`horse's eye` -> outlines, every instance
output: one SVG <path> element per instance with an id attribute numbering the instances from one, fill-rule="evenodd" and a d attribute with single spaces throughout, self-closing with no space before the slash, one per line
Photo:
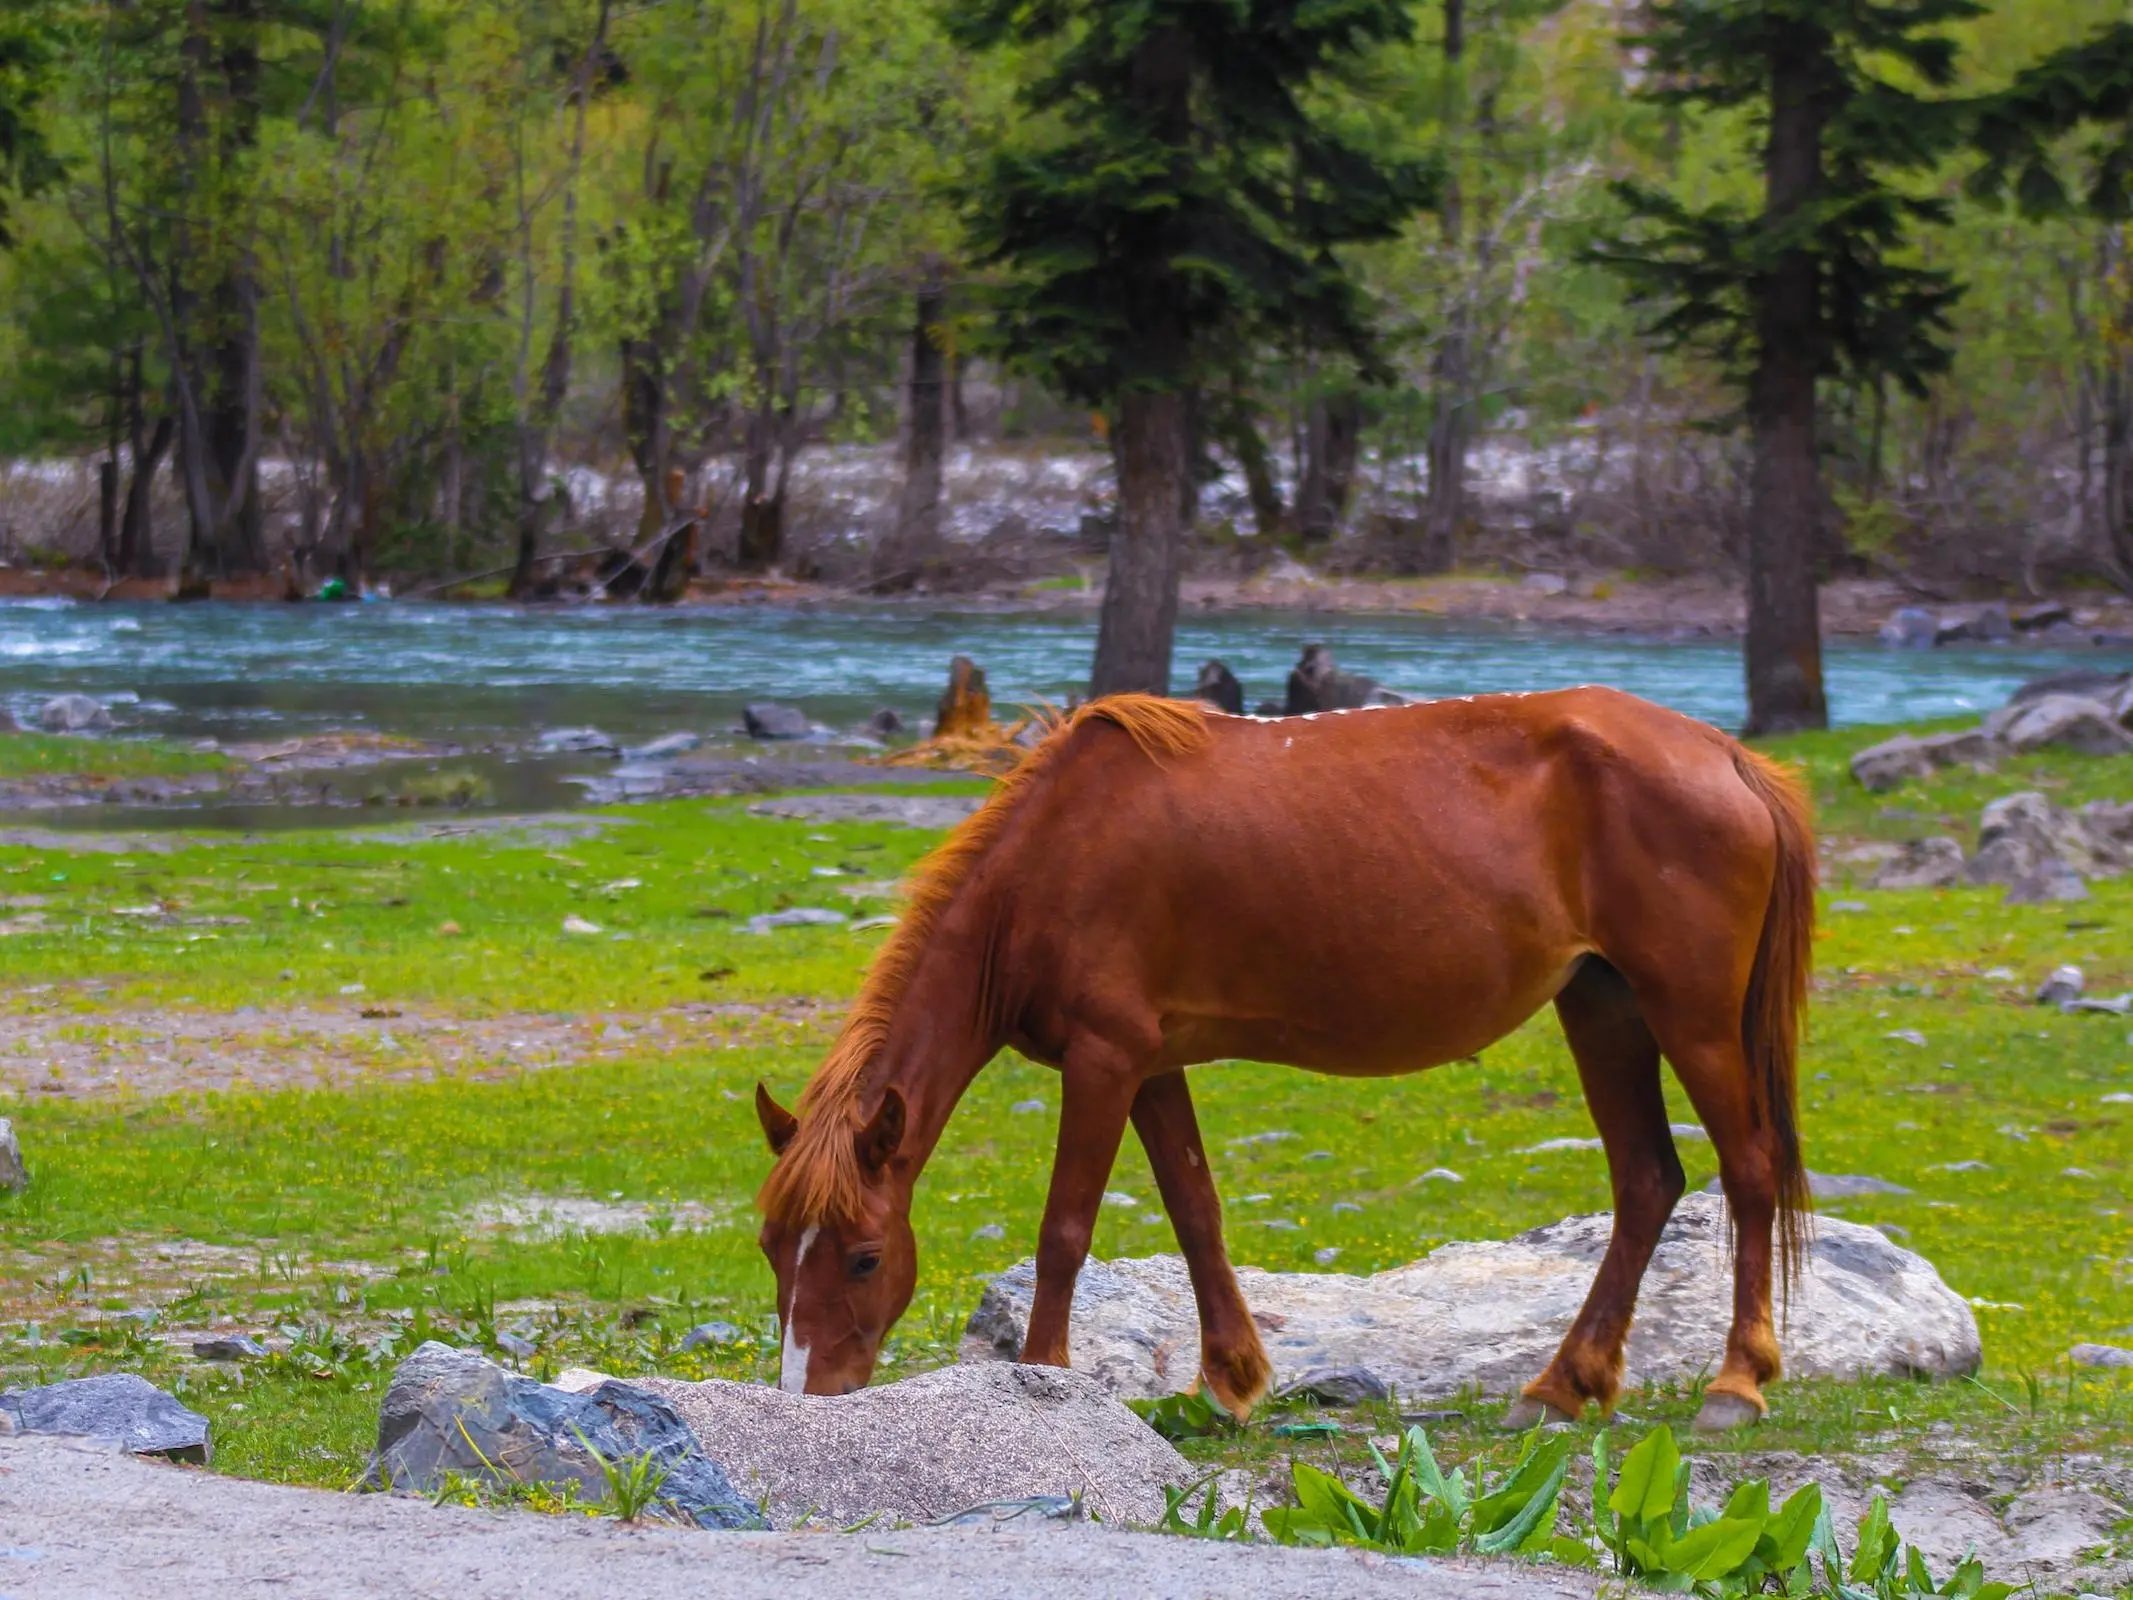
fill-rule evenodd
<path id="1" fill-rule="evenodd" d="M 867 1252 L 853 1257 L 849 1265 L 849 1276 L 855 1280 L 862 1280 L 870 1276 L 880 1264 L 880 1256 L 878 1252 Z"/>

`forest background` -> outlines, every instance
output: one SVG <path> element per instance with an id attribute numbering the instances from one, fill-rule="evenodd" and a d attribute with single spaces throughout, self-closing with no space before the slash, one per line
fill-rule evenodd
<path id="1" fill-rule="evenodd" d="M 1060 41 L 1011 36 L 976 49 L 937 0 L 53 0 L 11 6 L 0 26 L 0 154 L 10 189 L 0 280 L 0 454 L 9 457 L 5 555 L 96 561 L 113 574 L 286 574 L 293 586 L 490 573 L 531 594 L 559 557 L 602 548 L 635 551 L 666 593 L 697 571 L 780 569 L 889 589 L 953 581 L 940 474 L 962 449 L 1102 455 L 1113 417 L 1061 392 L 999 336 L 998 303 L 1019 269 L 972 243 L 985 165 L 1038 115 L 1016 91 Z M 1355 571 L 1576 563 L 1660 571 L 1737 570 L 1746 560 L 1751 448 L 1737 358 L 1649 337 L 1655 305 L 1604 251 L 1631 223 L 1623 181 L 1690 208 L 1763 201 L 1764 107 L 1669 98 L 1639 34 L 1650 14 L 1602 0 L 1432 0 L 1302 89 L 1313 115 L 1380 159 L 1432 173 L 1427 195 L 1386 236 L 1337 247 L 1375 333 L 1373 360 L 1276 331 L 1238 345 L 1189 404 L 1197 559 L 1265 559 L 1281 544 Z M 2133 571 L 2127 497 L 2133 306 L 2124 221 L 2107 206 L 2022 206 L 1976 194 L 1977 150 L 1954 141 L 1904 185 L 1946 218 L 1903 230 L 1890 258 L 1960 285 L 1941 336 L 1953 358 L 1908 389 L 1889 365 L 1828 363 L 1818 391 L 1825 571 L 1899 571 L 1927 588 L 2018 591 Z M 1937 21 L 1959 48 L 1945 95 L 1984 96 L 2125 18 L 2118 0 L 2003 0 Z M 800 517 L 811 461 L 879 478 L 867 516 Z M 1114 510 L 1098 470 L 1070 536 L 1099 547 Z M 2094 121 L 2059 140 L 2068 170 L 2100 164 Z"/>

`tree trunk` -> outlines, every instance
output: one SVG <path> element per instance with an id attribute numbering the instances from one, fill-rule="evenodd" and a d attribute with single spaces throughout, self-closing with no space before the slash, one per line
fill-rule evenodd
<path id="1" fill-rule="evenodd" d="M 114 450 L 98 463 L 99 495 L 99 530 L 98 557 L 109 573 L 124 571 L 118 564 L 119 481 L 119 464 Z"/>
<path id="2" fill-rule="evenodd" d="M 1298 488 L 1296 514 L 1300 534 L 1309 543 L 1331 539 L 1345 520 L 1359 445 L 1362 411 L 1361 398 L 1353 389 L 1343 389 L 1312 402 L 1305 437 L 1305 463 Z"/>
<path id="3" fill-rule="evenodd" d="M 1223 438 L 1244 474 L 1256 530 L 1263 537 L 1274 537 L 1282 531 L 1286 508 L 1272 468 L 1271 458 L 1255 420 L 1237 402 L 1224 420 Z"/>
<path id="4" fill-rule="evenodd" d="M 783 523 L 782 475 L 776 472 L 779 432 L 775 408 L 766 401 L 749 416 L 745 446 L 744 489 L 737 554 L 738 563 L 744 570 L 763 571 L 776 564 L 782 553 Z"/>
<path id="5" fill-rule="evenodd" d="M 1753 444 L 1748 551 L 1746 671 L 1749 734 L 1768 734 L 1828 726 L 1823 680 L 1816 567 L 1823 502 L 1816 442 L 1818 372 L 1823 344 L 1817 261 L 1804 249 L 1779 253 L 1765 276 L 1756 310 L 1757 357 L 1748 395 Z M 1771 54 L 1771 109 L 1766 155 L 1766 227 L 1777 228 L 1816 198 L 1822 182 L 1823 85 L 1829 73 L 1827 36 L 1815 29 L 1795 24 L 1782 30 Z"/>
<path id="6" fill-rule="evenodd" d="M 1134 392 L 1121 397 L 1115 436 L 1119 484 L 1119 526 L 1110 543 L 1108 576 L 1090 692 L 1092 696 L 1133 691 L 1168 694 L 1178 594 L 1182 485 L 1187 469 L 1183 394 Z"/>
<path id="7" fill-rule="evenodd" d="M 893 529 L 874 551 L 872 581 L 876 589 L 908 588 L 939 548 L 947 408 L 945 402 L 946 291 L 936 279 L 919 290 L 915 298 L 902 487 Z"/>
<path id="8" fill-rule="evenodd" d="M 214 288 L 211 313 L 214 332 L 207 425 L 211 492 L 219 505 L 231 506 L 215 536 L 215 558 L 223 572 L 257 572 L 265 569 L 264 531 L 257 451 L 250 448 L 249 433 L 257 418 L 251 398 L 257 383 L 258 325 L 249 249 L 235 250 Z M 220 60 L 229 110 L 222 138 L 225 168 L 256 145 L 260 111 L 259 0 L 222 0 L 216 7 L 223 45 Z"/>
<path id="9" fill-rule="evenodd" d="M 119 569 L 137 577 L 154 577 L 157 569 L 153 541 L 151 494 L 154 480 L 175 433 L 173 417 L 166 413 L 157 419 L 151 436 L 145 436 L 143 421 L 136 412 L 131 428 L 133 468 L 125 499 L 119 537 Z"/>
<path id="10" fill-rule="evenodd" d="M 1462 258 L 1464 223 L 1462 194 L 1456 170 L 1448 176 L 1439 213 L 1441 242 L 1447 259 L 1453 262 L 1451 299 L 1441 339 L 1432 361 L 1433 417 L 1427 443 L 1428 491 L 1419 546 L 1402 564 L 1420 572 L 1448 572 L 1456 563 L 1459 531 L 1464 520 L 1465 461 L 1471 433 L 1471 331 L 1466 292 L 1470 268 Z M 1463 118 L 1464 0 L 1443 0 L 1443 50 L 1447 90 L 1445 123 L 1455 138 Z"/>

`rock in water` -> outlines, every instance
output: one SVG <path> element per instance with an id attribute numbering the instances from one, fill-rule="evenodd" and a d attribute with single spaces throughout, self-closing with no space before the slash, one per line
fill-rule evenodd
<path id="1" fill-rule="evenodd" d="M 1217 659 L 1203 662 L 1191 697 L 1201 700 L 1230 715 L 1244 715 L 1245 697 L 1242 685 L 1225 663 Z"/>
<path id="2" fill-rule="evenodd" d="M 18 1140 L 9 1118 L 0 1117 L 0 1189 L 19 1193 L 28 1187 L 29 1179 Z"/>
<path id="3" fill-rule="evenodd" d="M 709 1458 L 669 1404 L 638 1387 L 607 1380 L 586 1393 L 573 1393 L 517 1376 L 478 1355 L 431 1341 L 420 1346 L 395 1371 L 381 1410 L 377 1448 L 364 1478 L 368 1487 L 435 1491 L 448 1472 L 491 1481 L 579 1485 L 584 1500 L 604 1500 L 607 1480 L 592 1452 L 617 1463 L 648 1455 L 667 1473 L 658 1498 L 666 1513 L 706 1528 L 741 1529 L 764 1527 L 758 1512 L 738 1496 L 717 1461 Z"/>
<path id="4" fill-rule="evenodd" d="M 537 738 L 538 749 L 547 754 L 593 754 L 615 756 L 620 754 L 619 744 L 596 727 L 544 729 Z"/>
<path id="5" fill-rule="evenodd" d="M 1906 607 L 1894 612 L 1879 630 L 1879 639 L 1883 644 L 1901 648 L 1931 648 L 1937 643 L 1940 629 L 1939 619 L 1935 614 L 1922 608 Z"/>
<path id="6" fill-rule="evenodd" d="M 1340 671 L 1329 648 L 1321 643 L 1306 644 L 1296 667 L 1289 673 L 1283 715 L 1302 715 L 1329 711 L 1361 708 L 1376 703 L 1381 688 L 1373 679 Z"/>
<path id="7" fill-rule="evenodd" d="M 78 733 L 108 731 L 113 725 L 109 712 L 102 703 L 87 695 L 69 694 L 50 699 L 41 709 L 39 720 L 41 728 L 48 733 Z"/>
<path id="8" fill-rule="evenodd" d="M 1262 1325 L 1278 1388 L 1317 1368 L 1362 1366 L 1396 1388 L 1402 1401 L 1450 1396 L 1471 1383 L 1494 1395 L 1511 1393 L 1542 1371 L 1582 1304 L 1609 1240 L 1610 1214 L 1568 1218 L 1505 1241 L 1447 1244 L 1419 1262 L 1367 1277 L 1238 1269 L 1239 1285 Z M 1847 1378 L 1880 1374 L 1952 1377 L 1976 1371 L 1982 1354 L 1974 1314 L 1925 1261 L 1869 1227 L 1821 1217 L 1780 1337 L 1787 1374 Z M 1075 1290 L 1070 1352 L 1073 1365 L 1121 1396 L 1154 1396 L 1181 1391 L 1194 1379 L 1199 1345 L 1194 1301 L 1182 1259 L 1163 1257 L 1086 1264 Z M 1717 1367 L 1731 1317 L 1730 1226 L 1719 1196 L 1691 1194 L 1677 1206 L 1645 1277 L 1627 1352 L 1627 1380 L 1685 1380 Z M 1035 1277 L 1027 1260 L 990 1281 L 965 1332 L 962 1361 L 1000 1360 L 1022 1340 Z"/>
<path id="9" fill-rule="evenodd" d="M 743 709 L 744 728 L 749 736 L 761 740 L 796 740 L 808 738 L 813 728 L 804 712 L 795 707 L 768 702 L 746 704 Z"/>
<path id="10" fill-rule="evenodd" d="M 0 1431 L 78 1436 L 112 1440 L 132 1454 L 157 1456 L 204 1465 L 210 1460 L 209 1421 L 134 1373 L 111 1373 L 0 1394 Z"/>
<path id="11" fill-rule="evenodd" d="M 813 1508 L 818 1522 L 847 1523 L 876 1512 L 917 1521 L 941 1520 L 982 1502 L 1080 1494 L 1091 1512 L 1112 1524 L 1156 1522 L 1164 1511 L 1163 1485 L 1190 1483 L 1195 1475 L 1179 1453 L 1090 1377 L 1076 1371 L 1005 1363 L 947 1368 L 838 1397 L 797 1395 L 764 1385 L 645 1378 L 631 1385 L 671 1406 L 747 1495 L 765 1500 L 779 1524 Z"/>

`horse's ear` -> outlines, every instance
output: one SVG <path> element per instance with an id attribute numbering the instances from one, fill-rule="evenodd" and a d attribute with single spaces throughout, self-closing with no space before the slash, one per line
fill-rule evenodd
<path id="1" fill-rule="evenodd" d="M 855 1135 L 856 1150 L 861 1165 L 870 1175 L 880 1172 L 894 1156 L 901 1144 L 905 1129 L 905 1100 L 895 1087 L 885 1089 L 880 1107 L 871 1121 Z"/>
<path id="2" fill-rule="evenodd" d="M 799 1126 L 797 1118 L 774 1100 L 760 1080 L 755 1091 L 755 1107 L 770 1148 L 774 1155 L 781 1155 L 797 1133 Z"/>

